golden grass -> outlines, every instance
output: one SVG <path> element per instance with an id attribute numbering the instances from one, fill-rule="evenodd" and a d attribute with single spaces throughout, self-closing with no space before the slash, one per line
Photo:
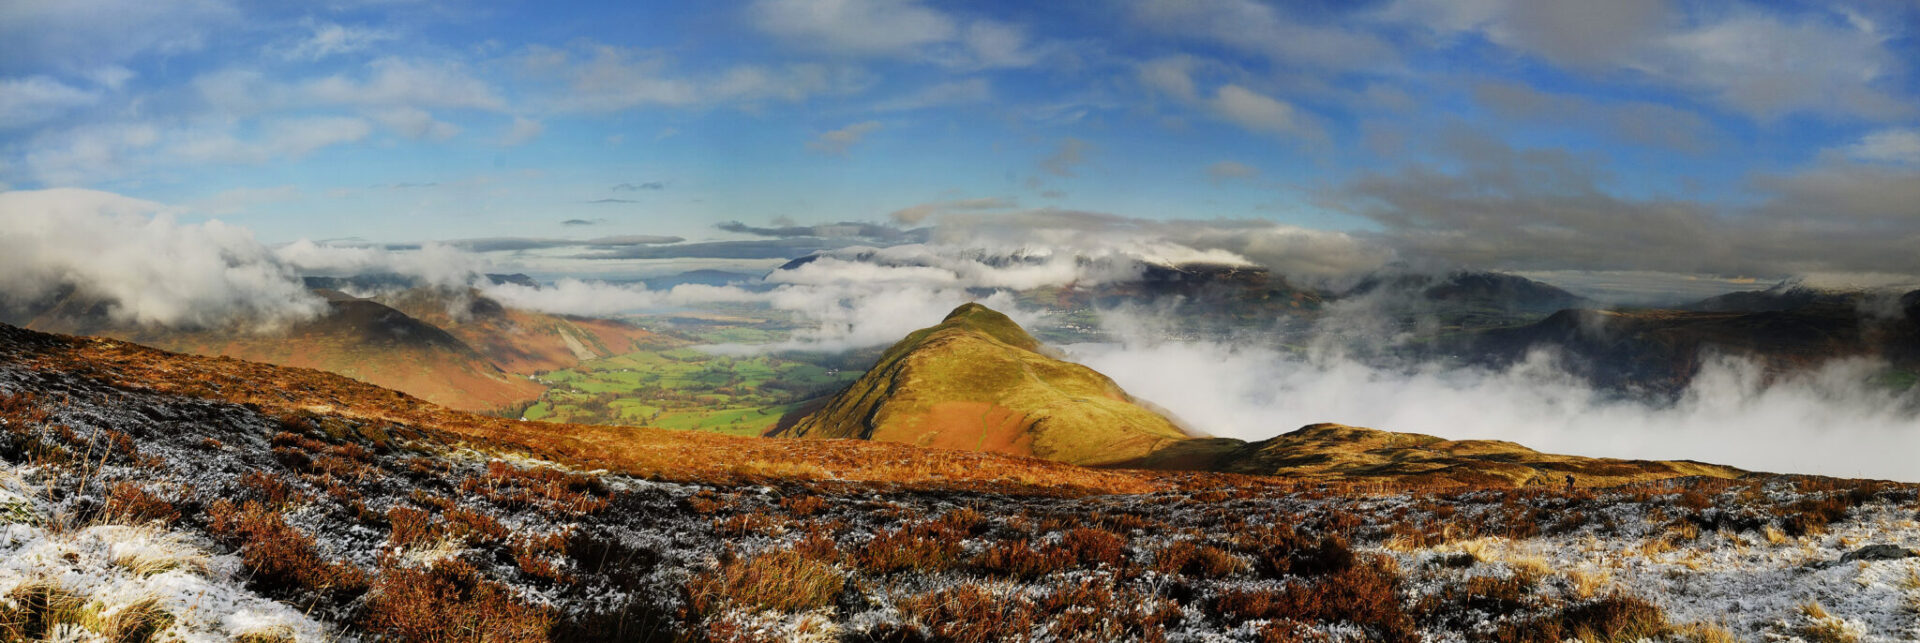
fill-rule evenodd
<path id="1" fill-rule="evenodd" d="M 1833 616 L 1817 603 L 1811 601 L 1800 605 L 1800 612 L 1808 620 L 1795 630 L 1796 634 L 1813 643 L 1857 643 L 1858 637 L 1850 632 L 1839 618 Z"/>
<path id="2" fill-rule="evenodd" d="M 16 586 L 0 605 L 0 640 L 12 641 L 51 640 L 60 630 L 78 628 L 112 643 L 147 642 L 174 623 L 173 615 L 164 610 L 156 597 L 144 597 L 122 604 L 109 606 L 96 601 L 90 602 L 52 578 L 32 578 Z"/>
<path id="3" fill-rule="evenodd" d="M 712 615 L 729 608 L 791 612 L 807 611 L 827 605 L 842 591 L 846 576 L 838 567 L 793 550 L 774 550 L 747 558 L 737 558 L 723 562 L 718 568 L 691 579 L 687 584 L 688 606 L 695 614 Z"/>

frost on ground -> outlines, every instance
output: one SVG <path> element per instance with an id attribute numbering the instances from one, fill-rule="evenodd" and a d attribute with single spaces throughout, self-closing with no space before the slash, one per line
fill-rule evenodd
<path id="1" fill-rule="evenodd" d="M 1536 565 L 1584 578 L 1597 585 L 1634 591 L 1658 603 L 1670 616 L 1683 621 L 1712 624 L 1741 634 L 1743 639 L 1792 640 L 1799 638 L 1819 640 L 1809 631 L 1826 628 L 1858 641 L 1920 641 L 1920 557 L 1885 560 L 1841 560 L 1869 543 L 1920 551 L 1920 525 L 1913 507 L 1893 504 L 1863 506 L 1824 533 L 1788 538 L 1774 529 L 1743 533 L 1729 529 L 1706 532 L 1644 533 L 1637 537 L 1599 537 L 1589 532 L 1523 540 L 1489 539 L 1456 543 L 1425 551 L 1438 553 L 1471 551 L 1484 558 L 1513 564 Z"/>
<path id="2" fill-rule="evenodd" d="M 209 553 L 201 538 L 151 525 L 133 526 L 108 524 L 64 525 L 48 516 L 32 491 L 21 483 L 34 472 L 15 465 L 0 465 L 0 614 L 0 634 L 10 639 L 55 638 L 66 641 L 129 640 L 223 641 L 247 638 L 300 642 L 331 640 L 329 628 L 286 605 L 263 598 L 244 588 L 245 569 L 236 557 Z"/>
<path id="3" fill-rule="evenodd" d="M 1107 495 L 1061 489 L 991 492 L 975 488 L 788 477 L 672 482 L 587 470 L 355 409 L 352 399 L 324 408 L 272 408 L 118 385 L 80 370 L 36 368 L 18 354 L 0 367 L 0 627 L 27 637 L 212 640 L 485 640 L 1204 641 L 1723 641 L 1727 640 L 1894 641 L 1920 638 L 1920 560 L 1840 560 L 1868 544 L 1920 549 L 1915 486 L 1764 474 L 1737 480 L 1685 479 L 1606 489 L 1552 490 L 1423 485 L 1385 480 L 1359 484 L 1200 474 L 1139 474 L 1149 492 Z"/>

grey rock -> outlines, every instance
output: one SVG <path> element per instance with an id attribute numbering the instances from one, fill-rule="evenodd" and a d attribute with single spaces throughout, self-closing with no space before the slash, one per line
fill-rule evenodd
<path id="1" fill-rule="evenodd" d="M 1920 557 L 1920 552 L 1907 548 L 1886 544 L 1875 544 L 1860 548 L 1843 556 L 1840 562 L 1865 561 L 1896 560 L 1908 558 Z"/>

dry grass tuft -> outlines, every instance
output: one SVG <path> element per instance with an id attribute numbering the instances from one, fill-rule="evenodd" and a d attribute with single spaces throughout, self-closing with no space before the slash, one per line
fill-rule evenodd
<path id="1" fill-rule="evenodd" d="M 364 623 L 369 629 L 404 641 L 482 641 L 504 643 L 545 642 L 556 617 L 551 609 L 526 603 L 505 586 L 483 578 L 473 566 L 455 558 L 441 560 L 426 568 L 388 568 L 369 595 Z"/>
<path id="2" fill-rule="evenodd" d="M 775 550 L 749 557 L 724 560 L 718 568 L 696 576 L 686 584 L 688 615 L 698 621 L 729 608 L 793 612 L 815 609 L 829 604 L 844 588 L 846 575 L 835 566 L 791 550 Z"/>
<path id="3" fill-rule="evenodd" d="M 1815 602 L 1809 602 L 1801 605 L 1800 610 L 1807 621 L 1794 630 L 1797 635 L 1813 643 L 1856 643 L 1860 639 L 1843 620 L 1828 613 L 1822 606 Z"/>
<path id="4" fill-rule="evenodd" d="M 0 604 L 0 640 L 14 641 L 53 640 L 75 640 L 74 629 L 86 633 L 78 640 L 102 640 L 112 643 L 142 643 L 153 640 L 159 633 L 173 625 L 175 617 L 161 608 L 157 598 L 147 597 L 114 606 L 89 601 L 51 579 L 29 579 L 16 586 Z"/>

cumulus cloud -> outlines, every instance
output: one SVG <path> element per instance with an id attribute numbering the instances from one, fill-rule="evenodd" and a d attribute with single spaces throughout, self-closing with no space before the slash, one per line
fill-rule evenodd
<path id="1" fill-rule="evenodd" d="M 1769 12 L 1753 6 L 1734 6 L 1721 11 L 1688 11 L 1683 5 L 1663 0 L 1638 0 L 1596 3 L 1573 0 L 1493 0 L 1485 2 L 1447 2 L 1443 0 L 1399 0 L 1381 12 L 1388 19 L 1447 35 L 1477 34 L 1500 46 L 1536 56 L 1565 67 L 1597 74 L 1631 73 L 1644 80 L 1707 98 L 1756 118 L 1775 119 L 1797 112 L 1889 119 L 1914 114 L 1912 101 L 1888 92 L 1886 81 L 1904 69 L 1903 60 L 1890 45 L 1898 36 L 1858 10 L 1837 5 L 1800 12 Z"/>
<path id="2" fill-rule="evenodd" d="M 1648 270 L 1668 272 L 1774 276 L 1821 271 L 1865 271 L 1920 272 L 1920 258 L 1906 249 L 1920 242 L 1920 222 L 1911 217 L 1913 199 L 1920 198 L 1920 170 L 1900 166 L 1827 163 L 1784 174 L 1756 176 L 1752 184 L 1759 201 L 1744 208 L 1664 196 L 1621 196 L 1607 189 L 1607 172 L 1593 159 L 1557 149 L 1517 149 L 1482 135 L 1456 131 L 1443 136 L 1443 152 L 1458 166 L 1450 172 L 1419 163 L 1393 173 L 1367 172 L 1327 196 L 1326 204 L 1375 221 L 1382 230 L 1363 236 L 1397 251 L 1403 259 L 1440 265 L 1515 270 Z"/>
<path id="3" fill-rule="evenodd" d="M 1920 165 L 1920 128 L 1894 128 L 1869 133 L 1856 142 L 1845 147 L 1843 152 L 1852 157 L 1863 161 Z"/>
<path id="4" fill-rule="evenodd" d="M 749 18 L 758 29 L 782 39 L 793 46 L 835 53 L 858 55 L 896 54 L 954 38 L 958 30 L 955 20 L 941 12 L 915 3 L 880 0 L 838 0 L 822 3 L 793 0 L 760 0 L 748 8 Z"/>
<path id="5" fill-rule="evenodd" d="M 1254 132 L 1317 140 L 1325 138 L 1324 128 L 1317 118 L 1289 102 L 1236 83 L 1223 83 L 1214 88 L 1211 96 L 1205 96 L 1195 75 L 1205 63 L 1199 58 L 1184 54 L 1150 60 L 1137 65 L 1135 72 L 1140 83 L 1149 89 L 1173 98 L 1179 103 L 1201 111 L 1211 117 Z"/>
<path id="6" fill-rule="evenodd" d="M 0 249 L 0 297 L 16 305 L 29 304 L 69 287 L 75 295 L 106 303 L 109 317 L 123 323 L 213 327 L 238 320 L 261 324 L 312 317 L 323 311 L 325 304 L 304 289 L 293 270 L 246 230 L 214 221 L 198 224 L 179 223 L 172 209 L 159 204 L 91 190 L 55 189 L 48 190 L 0 192 Z"/>
<path id="7" fill-rule="evenodd" d="M 411 278 L 424 285 L 438 287 L 464 287 L 472 284 L 491 267 L 489 261 L 466 250 L 443 243 L 425 243 L 416 247 L 390 248 L 358 244 L 316 242 L 304 239 L 274 249 L 273 254 L 282 263 L 298 271 L 300 275 L 334 276 L 376 275 L 393 274 Z"/>
<path id="8" fill-rule="evenodd" d="M 1383 68 L 1397 63 L 1398 54 L 1395 48 L 1377 36 L 1336 24 L 1327 24 L 1287 13 L 1283 7 L 1249 0 L 1139 0 L 1132 3 L 1128 17 L 1135 25 L 1153 32 L 1188 40 L 1226 46 L 1240 51 L 1265 57 L 1278 66 L 1344 71 Z"/>
<path id="9" fill-rule="evenodd" d="M 1209 105 L 1222 118 L 1250 130 L 1269 133 L 1308 136 L 1316 136 L 1319 132 L 1291 104 L 1237 85 L 1230 84 L 1219 87 Z"/>
<path id="10" fill-rule="evenodd" d="M 1529 121 L 1554 126 L 1577 126 L 1641 145 L 1668 148 L 1691 153 L 1706 152 L 1718 142 L 1720 135 L 1712 124 L 1697 113 L 1657 103 L 1638 101 L 1601 102 L 1578 96 L 1543 92 L 1520 84 L 1486 81 L 1473 85 L 1474 100 L 1491 109 L 1497 116 L 1510 121 Z"/>

